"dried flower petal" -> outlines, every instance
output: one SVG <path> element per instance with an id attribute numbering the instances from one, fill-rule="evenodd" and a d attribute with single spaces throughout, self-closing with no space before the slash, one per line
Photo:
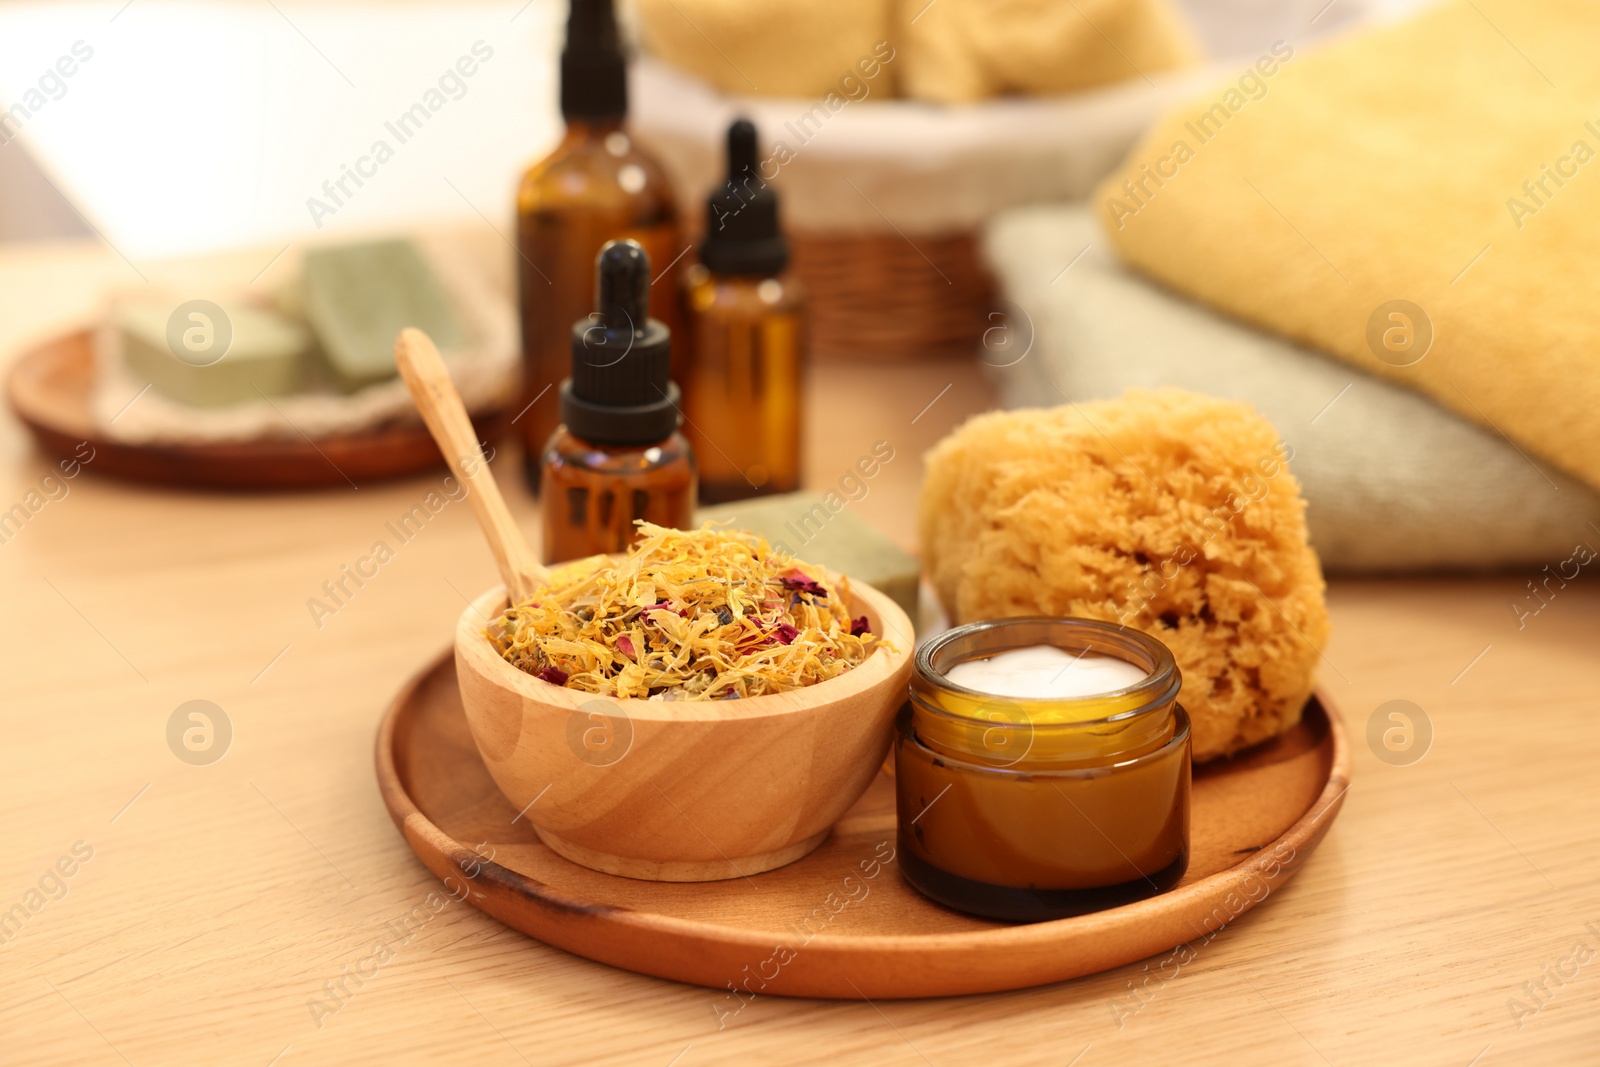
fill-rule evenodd
<path id="1" fill-rule="evenodd" d="M 620 560 L 556 567 L 552 582 L 528 602 L 509 608 L 487 635 L 506 661 L 547 681 L 582 691 L 620 698 L 701 700 L 740 699 L 784 691 L 834 678 L 867 660 L 880 641 L 857 630 L 844 605 L 850 596 L 847 580 L 834 597 L 798 562 L 751 533 L 711 528 L 680 532 L 641 522 L 635 549 Z"/>
<path id="2" fill-rule="evenodd" d="M 827 597 L 827 590 L 813 578 L 796 567 L 789 570 L 780 575 L 779 579 L 783 586 L 790 591 L 810 593 L 819 597 Z"/>
<path id="3" fill-rule="evenodd" d="M 850 634 L 854 637 L 860 637 L 870 633 L 870 625 L 867 616 L 863 615 L 852 620 L 850 627 Z"/>

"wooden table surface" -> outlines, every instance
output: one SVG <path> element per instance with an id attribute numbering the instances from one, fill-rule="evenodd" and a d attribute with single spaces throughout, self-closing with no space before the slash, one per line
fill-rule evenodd
<path id="1" fill-rule="evenodd" d="M 439 481 L 437 476 L 302 495 L 226 495 L 157 490 L 95 477 L 92 466 L 0 548 L 0 731 L 0 916 L 22 904 L 26 920 L 0 934 L 0 1062 L 277 1065 L 426 1061 L 496 1064 L 1080 1064 L 1199 1062 L 1480 1065 L 1600 1062 L 1600 720 L 1600 580 L 1584 573 L 1520 631 L 1508 603 L 1534 574 L 1332 582 L 1334 629 L 1321 682 L 1343 709 L 1355 746 L 1354 786 L 1328 839 L 1286 889 L 1227 929 L 1176 973 L 1142 964 L 1042 989 L 932 1002 L 845 1003 L 759 999 L 719 1032 L 716 993 L 610 969 L 533 941 L 453 903 L 330 1016 L 308 1006 L 437 885 L 393 828 L 375 789 L 371 744 L 380 714 L 405 678 L 445 647 L 463 600 L 496 580 L 467 509 L 449 505 L 338 612 L 316 624 L 306 603 Z M 807 484 L 824 488 L 881 438 L 897 453 L 856 509 L 910 547 L 921 452 L 993 395 L 972 365 L 889 367 L 830 365 L 813 370 Z M 0 348 L 7 356 L 87 315 L 104 288 L 136 280 L 120 257 L 87 244 L 0 249 Z M 1426 757 L 1404 766 L 1381 761 L 1364 738 L 1373 710 L 1395 698 L 1415 702 L 1434 731 Z M 201 767 L 179 761 L 167 743 L 168 717 L 197 698 L 220 705 L 233 729 L 226 757 Z M 13 419 L 0 418 L 0 511 L 22 498 L 49 470 Z M 532 529 L 536 514 L 510 448 L 495 464 L 516 514 Z"/>

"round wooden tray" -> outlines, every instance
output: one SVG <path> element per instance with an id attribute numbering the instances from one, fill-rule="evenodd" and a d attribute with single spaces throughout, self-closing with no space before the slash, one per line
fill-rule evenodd
<path id="1" fill-rule="evenodd" d="M 575 865 L 546 848 L 490 779 L 466 727 L 452 657 L 447 653 L 406 685 L 383 719 L 377 738 L 377 775 L 384 802 L 410 847 L 454 895 L 524 933 L 567 951 L 622 968 L 724 990 L 731 1013 L 752 994 L 861 999 L 939 996 L 1007 990 L 1072 978 L 1138 960 L 1207 936 L 1280 888 L 1319 843 L 1339 809 L 1349 780 L 1349 751 L 1340 718 L 1318 694 L 1308 703 L 1300 726 L 1234 759 L 1200 766 L 1195 773 L 1191 863 L 1183 882 L 1160 897 L 1086 916 L 1036 924 L 1008 925 L 971 918 L 929 902 L 904 883 L 891 856 L 896 840 L 894 783 L 882 774 L 816 851 L 787 867 L 745 878 L 705 883 L 660 883 L 610 876 Z"/>
<path id="2" fill-rule="evenodd" d="M 151 445 L 120 442 L 103 435 L 91 416 L 90 399 L 94 376 L 92 336 L 86 331 L 61 337 L 22 354 L 13 366 L 6 386 L 9 405 L 48 455 L 69 458 L 84 441 L 95 450 L 88 470 L 143 481 L 217 489 L 299 489 L 363 484 L 443 467 L 443 460 L 425 427 L 419 422 L 313 439 L 298 436 L 250 441 L 201 444 Z M 482 440 L 494 441 L 510 426 L 505 410 L 493 410 L 473 417 Z"/>

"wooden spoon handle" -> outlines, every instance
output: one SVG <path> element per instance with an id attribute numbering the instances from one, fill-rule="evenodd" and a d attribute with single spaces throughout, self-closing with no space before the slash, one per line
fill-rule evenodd
<path id="1" fill-rule="evenodd" d="M 462 400 L 433 341 L 419 329 L 406 328 L 396 340 L 396 363 L 418 410 L 452 471 L 467 489 L 469 501 L 515 604 L 530 598 L 536 589 L 548 581 L 548 574 L 537 559 L 511 515 L 488 466 Z"/>

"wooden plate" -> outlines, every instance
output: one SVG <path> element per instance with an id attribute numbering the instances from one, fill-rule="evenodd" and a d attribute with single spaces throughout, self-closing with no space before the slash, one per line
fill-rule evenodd
<path id="1" fill-rule="evenodd" d="M 904 998 L 992 992 L 1068 979 L 1139 960 L 1208 935 L 1281 887 L 1320 842 L 1341 805 L 1349 774 L 1349 753 L 1342 723 L 1320 695 L 1311 699 L 1298 728 L 1239 757 L 1196 769 L 1190 865 L 1183 882 L 1160 897 L 1081 917 L 1027 925 L 1006 925 L 968 917 L 931 903 L 905 884 L 891 858 L 896 839 L 893 782 L 882 774 L 816 851 L 789 866 L 747 878 L 705 883 L 646 882 L 602 874 L 571 863 L 544 846 L 490 779 L 470 736 L 459 699 L 453 658 L 447 654 L 406 685 L 382 721 L 377 740 L 377 775 L 384 802 L 411 848 L 459 899 L 544 942 L 609 965 L 724 990 L 730 1013 L 754 994 L 842 998 Z"/>
<path id="2" fill-rule="evenodd" d="M 95 449 L 89 470 L 142 481 L 220 489 L 298 489 L 360 484 L 444 467 L 442 458 L 423 424 L 404 424 L 313 439 L 297 437 L 207 444 L 150 445 L 121 442 L 105 437 L 91 417 L 90 399 L 94 378 L 92 335 L 86 331 L 59 338 L 22 354 L 13 367 L 6 386 L 10 406 L 47 454 L 67 458 L 85 441 Z M 473 420 L 482 440 L 492 441 L 504 434 L 510 422 L 504 409 L 480 413 Z"/>

